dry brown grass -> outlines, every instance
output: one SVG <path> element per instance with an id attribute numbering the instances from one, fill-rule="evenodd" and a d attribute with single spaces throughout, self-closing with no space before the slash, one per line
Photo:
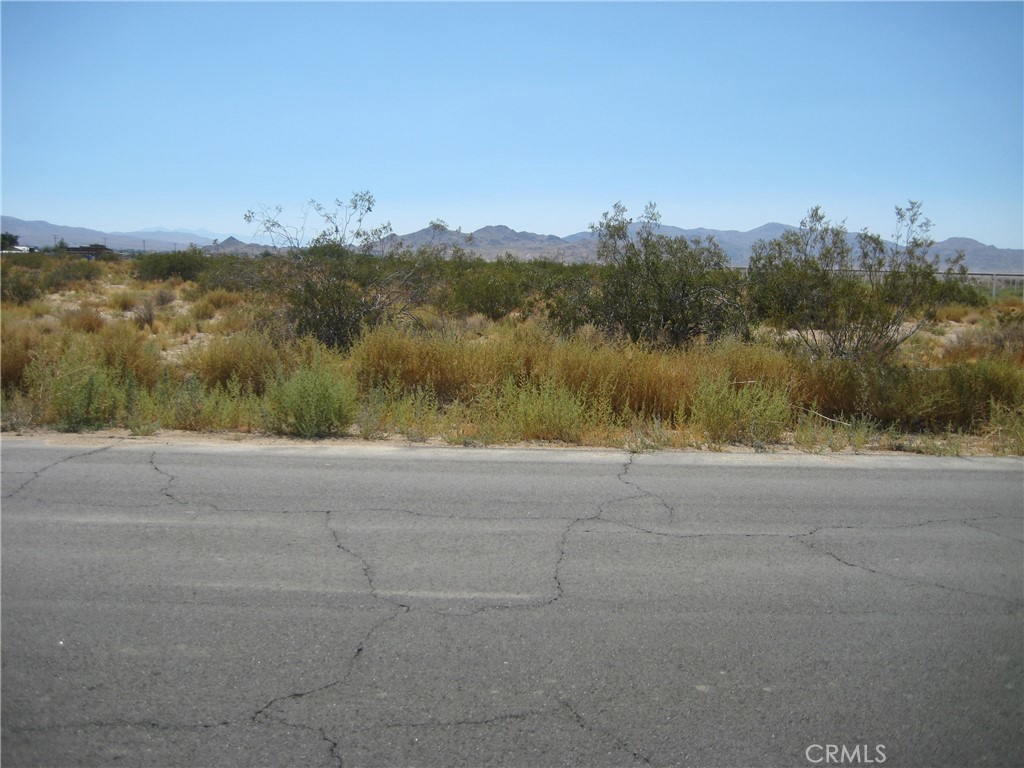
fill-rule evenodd
<path id="1" fill-rule="evenodd" d="M 293 366 L 293 357 L 289 350 L 278 348 L 268 336 L 254 331 L 247 331 L 231 336 L 214 336 L 203 346 L 186 353 L 181 362 L 185 370 L 195 374 L 203 384 L 209 387 L 219 386 L 226 387 L 235 378 L 244 391 L 262 394 L 268 381 L 279 371 L 289 371 Z"/>
<path id="2" fill-rule="evenodd" d="M 67 309 L 63 314 L 62 321 L 63 325 L 72 330 L 88 333 L 95 333 L 101 330 L 106 324 L 106 319 L 94 309 L 88 308 Z"/>

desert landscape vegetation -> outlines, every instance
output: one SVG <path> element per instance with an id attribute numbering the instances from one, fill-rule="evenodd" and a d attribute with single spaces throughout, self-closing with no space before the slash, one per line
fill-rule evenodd
<path id="1" fill-rule="evenodd" d="M 596 264 L 478 257 L 449 237 L 414 247 L 387 245 L 385 230 L 364 230 L 361 223 L 374 201 L 365 193 L 319 208 L 322 232 L 303 243 L 268 210 L 248 217 L 282 242 L 262 256 L 208 255 L 199 249 L 91 259 L 56 248 L 33 253 L 2 254 L 2 429 L 74 432 L 115 429 L 139 436 L 170 430 L 355 440 L 401 439 L 463 445 L 540 443 L 624 447 L 634 451 L 671 448 L 825 452 L 889 450 L 936 454 L 1024 454 L 1024 302 L 1018 288 L 992 295 L 972 285 L 963 267 L 934 258 L 920 203 L 897 208 L 895 243 L 864 231 L 852 236 L 814 207 L 797 229 L 753 246 L 748 270 L 734 270 L 716 242 L 661 235 L 653 204 L 636 221 L 618 204 L 592 228 L 598 240 Z"/>

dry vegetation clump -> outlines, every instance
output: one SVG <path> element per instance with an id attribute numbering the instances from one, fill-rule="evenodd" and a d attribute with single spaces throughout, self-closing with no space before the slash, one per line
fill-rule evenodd
<path id="1" fill-rule="evenodd" d="M 243 390 L 262 395 L 268 381 L 280 370 L 291 369 L 290 351 L 278 347 L 265 335 L 255 331 L 246 331 L 229 336 L 213 336 L 207 344 L 188 353 L 181 362 L 185 370 L 196 375 L 200 382 L 208 387 L 225 387 L 234 379 L 239 382 Z"/>
<path id="2" fill-rule="evenodd" d="M 106 319 L 94 309 L 82 307 L 67 310 L 63 313 L 62 320 L 63 325 L 72 330 L 87 333 L 95 333 L 102 329 L 106 323 Z"/>
<path id="3" fill-rule="evenodd" d="M 126 321 L 118 321 L 106 325 L 96 336 L 93 343 L 102 364 L 124 379 L 130 378 L 141 387 L 152 388 L 156 384 L 164 369 L 158 346 L 155 339 Z"/>
<path id="4" fill-rule="evenodd" d="M 765 451 L 779 445 L 810 451 L 893 450 L 955 454 L 977 450 L 1024 455 L 1024 301 L 1008 298 L 987 306 L 948 304 L 889 360 L 813 359 L 771 336 L 752 341 L 698 337 L 679 347 L 621 338 L 582 322 L 568 332 L 543 314 L 544 302 L 526 294 L 532 314 L 514 311 L 495 321 L 479 311 L 461 316 L 426 303 L 365 323 L 350 349 L 332 349 L 310 337 L 299 337 L 281 296 L 265 292 L 258 281 L 229 281 L 227 276 L 272 274 L 273 264 L 241 263 L 210 278 L 159 273 L 149 280 L 132 280 L 131 264 L 99 264 L 100 273 L 55 261 L 56 266 L 5 268 L 33 289 L 54 275 L 59 289 L 5 293 L 0 328 L 0 353 L 4 430 L 39 425 L 74 431 L 119 425 L 141 435 L 165 428 L 269 432 L 310 438 L 346 435 L 352 430 L 369 439 L 399 434 L 414 440 L 442 439 L 456 445 L 540 441 L 626 447 L 630 450 L 741 445 Z"/>
<path id="5" fill-rule="evenodd" d="M 141 303 L 142 299 L 140 295 L 137 291 L 122 290 L 115 293 L 110 297 L 108 304 L 110 308 L 122 313 L 128 313 L 134 311 Z"/>
<path id="6" fill-rule="evenodd" d="M 0 379 L 5 389 L 18 389 L 22 384 L 25 370 L 31 361 L 33 351 L 42 348 L 44 341 L 44 330 L 42 324 L 32 322 L 25 316 L 29 314 L 21 308 L 5 308 L 0 319 Z"/>

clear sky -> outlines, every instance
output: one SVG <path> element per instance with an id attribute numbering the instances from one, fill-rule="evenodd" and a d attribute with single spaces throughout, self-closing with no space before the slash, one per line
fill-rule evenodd
<path id="1" fill-rule="evenodd" d="M 770 221 L 796 224 L 815 203 L 833 219 L 889 237 L 894 231 L 894 206 L 920 199 L 938 240 L 961 235 L 1002 247 L 1024 247 L 1024 7 L 1022 3 L 535 3 L 7 2 L 2 4 L 2 190 L 4 214 L 108 231 L 163 227 L 209 230 L 252 240 L 255 228 L 242 220 L 246 209 L 281 203 L 286 219 L 297 221 L 308 198 L 329 202 L 367 188 L 378 200 L 369 225 L 390 220 L 398 234 L 419 230 L 438 217 L 467 232 L 492 223 L 560 237 L 583 230 L 620 200 L 638 217 L 647 201 L 657 202 L 665 225 L 746 230 Z"/>

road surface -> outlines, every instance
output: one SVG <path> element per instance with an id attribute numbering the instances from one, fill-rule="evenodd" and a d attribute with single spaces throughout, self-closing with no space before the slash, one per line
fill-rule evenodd
<path id="1" fill-rule="evenodd" d="M 827 456 L 393 447 L 361 443 L 267 446 L 162 443 L 159 438 L 66 444 L 6 435 L 2 442 L 2 757 L 4 766 L 799 766 L 803 765 L 1014 766 L 1024 765 L 1024 465 L 1019 459 Z"/>

